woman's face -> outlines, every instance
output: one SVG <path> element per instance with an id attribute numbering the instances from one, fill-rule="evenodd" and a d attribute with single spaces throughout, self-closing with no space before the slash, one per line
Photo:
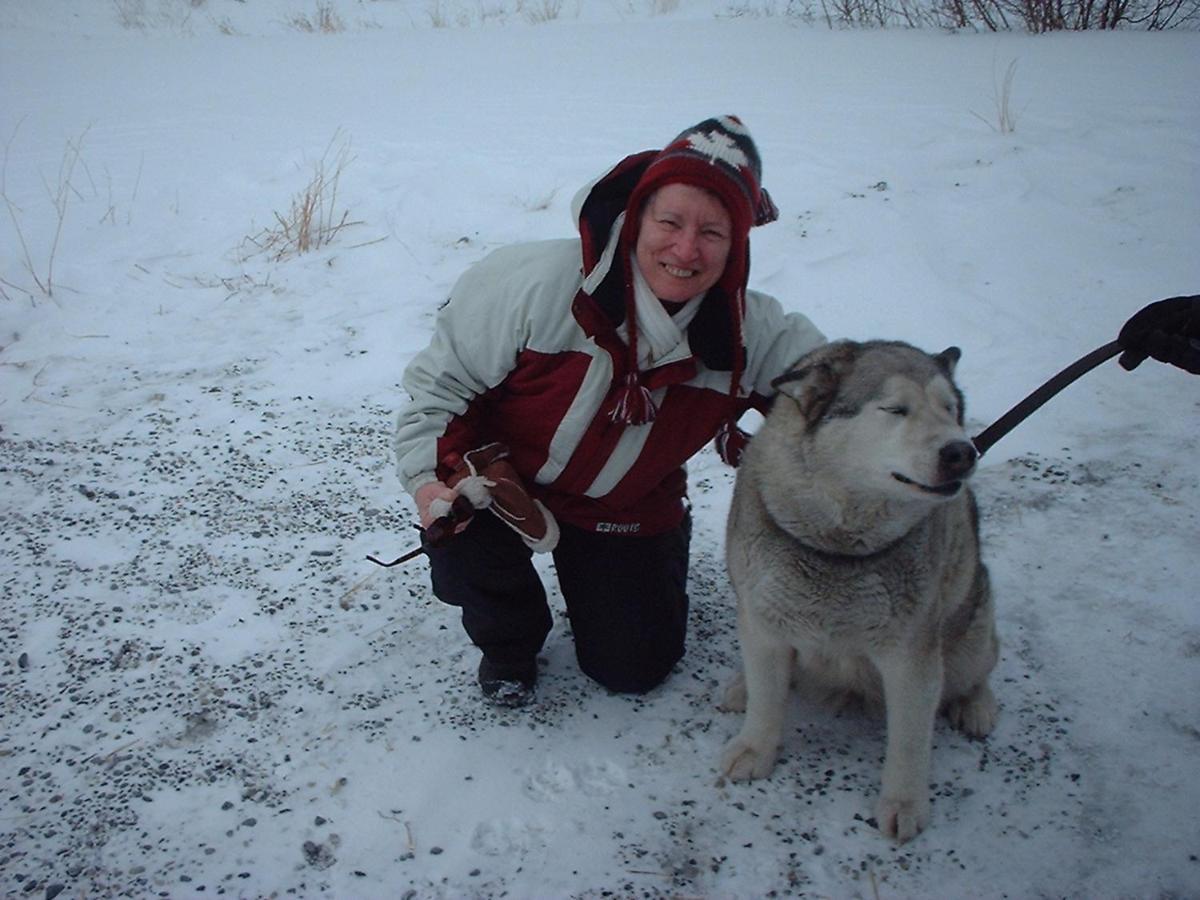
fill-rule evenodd
<path id="1" fill-rule="evenodd" d="M 660 300 L 675 303 L 683 302 L 709 289 L 721 278 L 730 252 L 732 229 L 731 217 L 722 203 L 710 192 L 688 184 L 672 183 L 663 186 L 650 197 L 643 210 L 635 252 L 636 261 L 649 286 Z"/>

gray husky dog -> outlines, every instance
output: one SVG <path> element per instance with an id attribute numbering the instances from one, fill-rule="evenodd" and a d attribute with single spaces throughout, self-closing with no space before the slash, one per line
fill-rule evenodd
<path id="1" fill-rule="evenodd" d="M 727 565 L 738 600 L 738 631 L 744 670 L 726 692 L 725 708 L 746 710 L 742 730 L 724 749 L 721 772 L 735 782 L 768 776 L 777 760 L 791 680 L 835 699 L 859 698 L 886 711 L 886 752 L 876 816 L 881 832 L 902 842 L 917 835 L 930 821 L 928 790 L 933 726 L 939 709 L 966 735 L 981 737 L 992 731 L 997 706 L 987 681 L 999 654 L 987 571 L 980 559 L 977 510 L 967 482 L 978 456 L 963 428 L 963 397 L 951 378 L 961 352 L 953 347 L 934 357 L 901 342 L 839 342 L 819 348 L 774 382 L 779 394 L 739 466 L 727 531 Z"/>

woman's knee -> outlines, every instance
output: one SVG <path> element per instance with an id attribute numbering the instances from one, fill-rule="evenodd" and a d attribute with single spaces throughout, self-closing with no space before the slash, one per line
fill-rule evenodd
<path id="1" fill-rule="evenodd" d="M 669 676 L 684 654 L 684 644 L 683 635 L 679 635 L 677 640 L 672 640 L 666 645 L 632 648 L 627 643 L 606 653 L 594 647 L 582 646 L 576 641 L 576 654 L 581 671 L 591 679 L 614 693 L 631 694 L 645 694 L 663 683 Z"/>

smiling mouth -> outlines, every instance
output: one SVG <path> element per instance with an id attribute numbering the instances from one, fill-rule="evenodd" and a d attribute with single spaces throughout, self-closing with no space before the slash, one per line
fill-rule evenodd
<path id="1" fill-rule="evenodd" d="M 960 480 L 951 481 L 935 486 L 926 485 L 909 478 L 898 473 L 892 473 L 892 477 L 901 483 L 914 487 L 923 492 L 943 496 L 952 496 L 961 489 L 963 482 Z"/>
<path id="2" fill-rule="evenodd" d="M 662 267 L 667 274 L 677 278 L 691 278 L 697 274 L 697 270 L 682 268 L 663 263 Z"/>

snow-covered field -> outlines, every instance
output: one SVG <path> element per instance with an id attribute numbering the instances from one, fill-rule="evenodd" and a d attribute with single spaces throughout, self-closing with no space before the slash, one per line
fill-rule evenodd
<path id="1" fill-rule="evenodd" d="M 0 218 L 0 691 L 0 896 L 665 897 L 1180 897 L 1200 895 L 1199 381 L 1150 361 L 1131 375 L 1110 362 L 1071 387 L 989 453 L 976 479 L 1004 649 L 995 682 L 1003 717 L 986 743 L 936 730 L 932 828 L 903 848 L 884 841 L 869 822 L 883 749 L 881 722 L 796 703 L 782 763 L 767 782 L 718 786 L 715 761 L 739 722 L 714 704 L 738 661 L 721 534 L 733 474 L 707 453 L 691 469 L 696 515 L 689 653 L 667 684 L 643 698 L 610 696 L 579 675 L 559 602 L 534 708 L 497 712 L 477 700 L 475 651 L 428 589 L 422 560 L 386 572 L 364 561 L 411 547 L 413 511 L 393 477 L 388 446 L 404 363 L 429 337 L 433 313 L 459 272 L 500 243 L 570 234 L 571 193 L 626 152 L 657 146 L 708 114 L 738 113 L 757 137 L 781 220 L 755 234 L 752 283 L 809 315 L 831 336 L 904 338 L 933 350 L 958 343 L 970 422 L 979 430 L 1059 368 L 1106 340 L 1144 302 L 1200 289 L 1200 35 L 1127 33 L 1044 36 L 824 31 L 779 15 L 781 2 L 567 0 L 549 22 L 533 22 L 554 5 L 478 0 L 0 0 L 0 137 L 6 146 Z M 321 250 L 279 260 L 257 249 L 326 153 L 349 224 Z M 1011 62 L 1013 133 L 995 128 Z M 302 31 L 325 8 L 339 14 L 340 32 Z"/>

